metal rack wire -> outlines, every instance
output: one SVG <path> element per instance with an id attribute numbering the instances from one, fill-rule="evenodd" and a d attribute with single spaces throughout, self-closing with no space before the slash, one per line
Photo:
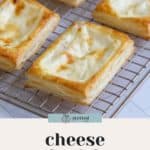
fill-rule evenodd
<path id="1" fill-rule="evenodd" d="M 53 32 L 39 51 L 30 59 L 26 63 L 22 70 L 15 72 L 10 73 L 1 71 L 0 74 L 0 98 L 21 107 L 39 115 L 46 118 L 48 113 L 88 113 L 92 112 L 101 113 L 105 117 L 113 117 L 116 113 L 127 101 L 129 96 L 133 93 L 136 88 L 145 78 L 150 72 L 150 42 L 144 40 L 134 36 L 130 36 L 134 39 L 136 47 L 136 51 L 132 59 L 128 60 L 128 61 L 115 76 L 113 79 L 98 97 L 94 101 L 90 106 L 83 106 L 72 103 L 44 93 L 38 90 L 28 89 L 24 89 L 24 79 L 25 81 L 24 74 L 25 72 L 36 58 L 46 49 L 48 45 L 68 27 L 73 21 L 80 20 L 88 20 L 92 21 L 91 11 L 95 8 L 96 3 L 100 0 L 88 0 L 85 4 L 80 7 L 75 9 L 67 7 L 67 6 L 53 1 L 49 1 L 39 0 L 50 8 L 56 11 L 61 14 L 62 19 L 58 27 L 55 32 Z"/>

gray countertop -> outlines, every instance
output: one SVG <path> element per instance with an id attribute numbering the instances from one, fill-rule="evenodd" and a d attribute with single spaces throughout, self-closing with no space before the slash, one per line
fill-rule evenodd
<path id="1" fill-rule="evenodd" d="M 117 117 L 126 118 L 150 118 L 150 74 L 145 81 L 139 86 L 135 93 L 133 93 L 133 94 L 130 99 L 131 99 L 128 104 L 124 107 L 125 108 L 121 110 Z"/>
<path id="2" fill-rule="evenodd" d="M 37 118 L 38 116 L 30 112 L 18 107 L 11 104 L 2 100 L 0 100 L 0 118 Z"/>

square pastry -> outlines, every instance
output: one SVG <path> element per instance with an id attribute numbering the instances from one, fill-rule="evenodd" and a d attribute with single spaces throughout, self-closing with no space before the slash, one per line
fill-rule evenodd
<path id="1" fill-rule="evenodd" d="M 134 46 L 133 42 L 127 35 L 106 27 L 92 23 L 88 22 L 76 22 L 67 29 L 59 38 L 54 41 L 44 54 L 41 55 L 34 63 L 27 73 L 27 87 L 33 87 L 53 94 L 62 98 L 82 104 L 89 105 L 100 93 L 121 67 L 134 52 Z"/>
<path id="2" fill-rule="evenodd" d="M 69 5 L 74 7 L 78 7 L 80 5 L 84 2 L 86 1 L 84 0 L 58 0 L 65 3 Z"/>
<path id="3" fill-rule="evenodd" d="M 7 71 L 11 71 L 16 69 L 20 69 L 25 61 L 37 51 L 44 42 L 45 40 L 49 35 L 55 28 L 57 25 L 59 21 L 59 16 L 55 13 L 49 10 L 35 0 L 3 0 L 0 4 L 0 69 L 6 70 Z"/>
<path id="4" fill-rule="evenodd" d="M 150 1 L 148 0 L 102 0 L 97 6 L 93 14 L 95 20 L 107 25 L 111 26 L 126 32 L 131 33 L 137 36 L 144 37 L 142 38 L 149 39 L 150 37 Z"/>

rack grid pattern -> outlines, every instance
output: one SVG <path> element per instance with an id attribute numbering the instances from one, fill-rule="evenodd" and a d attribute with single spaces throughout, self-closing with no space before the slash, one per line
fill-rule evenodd
<path id="1" fill-rule="evenodd" d="M 26 63 L 22 70 L 16 71 L 11 73 L 7 72 L 0 71 L 0 98 L 30 111 L 43 117 L 47 117 L 48 113 L 101 113 L 105 117 L 113 117 L 123 105 L 127 102 L 129 97 L 143 80 L 150 74 L 150 42 L 146 41 L 135 36 L 131 35 L 131 38 L 135 40 L 136 50 L 133 57 L 129 60 L 127 62 L 120 70 L 113 79 L 98 97 L 94 101 L 90 106 L 83 106 L 57 98 L 50 94 L 45 94 L 38 90 L 28 89 L 24 88 L 25 79 L 24 75 L 25 71 L 29 68 L 34 60 L 47 48 L 50 43 L 54 40 L 73 22 L 77 20 L 88 20 L 93 21 L 91 14 L 92 10 L 95 8 L 96 4 L 99 0 L 89 0 L 79 8 L 71 8 L 63 4 L 57 3 L 53 1 L 39 0 L 48 7 L 52 9 L 61 14 L 62 19 L 57 29 L 53 32 L 39 51 L 30 59 Z"/>

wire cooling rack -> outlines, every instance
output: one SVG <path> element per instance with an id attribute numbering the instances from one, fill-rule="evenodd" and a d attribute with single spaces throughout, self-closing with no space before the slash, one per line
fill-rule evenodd
<path id="1" fill-rule="evenodd" d="M 150 73 L 150 42 L 144 40 L 131 35 L 131 38 L 135 40 L 136 50 L 132 59 L 128 60 L 127 62 L 120 70 L 113 79 L 98 97 L 94 101 L 90 106 L 83 106 L 60 99 L 49 94 L 45 94 L 38 90 L 29 89 L 25 89 L 24 86 L 25 77 L 24 76 L 25 71 L 30 67 L 32 63 L 48 46 L 52 41 L 56 38 L 73 22 L 77 20 L 88 20 L 93 21 L 91 14 L 92 11 L 95 7 L 98 0 L 89 0 L 79 8 L 71 8 L 67 6 L 56 2 L 55 0 L 51 1 L 44 0 L 40 0 L 43 4 L 61 14 L 62 19 L 58 27 L 55 32 L 53 32 L 39 51 L 29 60 L 26 63 L 22 70 L 15 72 L 10 73 L 1 71 L 0 74 L 0 98 L 4 100 L 28 110 L 43 117 L 47 117 L 48 113 L 101 113 L 105 117 L 113 117 L 123 105 L 127 102 L 129 97 L 135 90 L 138 86 Z"/>

